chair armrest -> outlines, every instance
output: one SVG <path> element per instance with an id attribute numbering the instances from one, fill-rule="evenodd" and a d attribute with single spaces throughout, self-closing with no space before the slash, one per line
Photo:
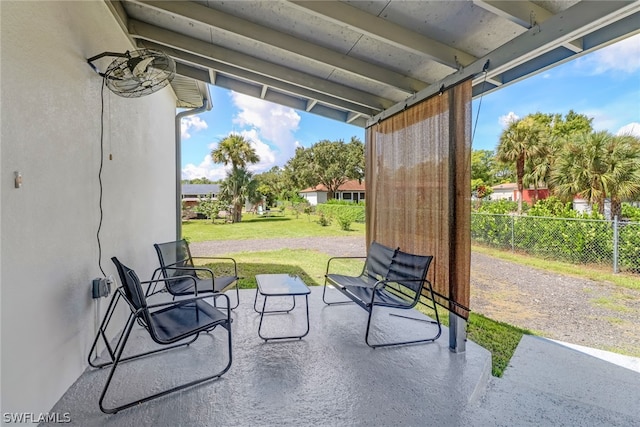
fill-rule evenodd
<path id="1" fill-rule="evenodd" d="M 148 305 L 147 308 L 152 309 L 165 307 L 170 306 L 177 306 L 186 304 L 200 300 L 203 300 L 209 298 L 215 298 L 213 299 L 221 298 L 225 298 L 227 301 L 227 306 L 229 305 L 230 301 L 229 297 L 223 293 L 214 293 L 210 294 L 201 296 L 187 298 L 178 300 L 170 301 Z"/>
<path id="2" fill-rule="evenodd" d="M 140 282 L 141 285 L 144 284 L 154 285 L 161 282 L 165 283 L 171 280 L 180 280 L 187 279 L 193 281 L 194 294 L 196 297 L 198 292 L 197 287 L 197 283 L 194 277 L 189 275 L 173 276 L 175 277 L 153 279 L 155 276 L 155 271 L 152 279 L 148 281 L 144 281 Z M 165 270 L 195 270 L 194 268 L 188 267 L 182 268 L 164 267 Z M 212 277 L 213 282 L 213 272 L 209 270 Z M 148 292 L 144 295 L 146 297 L 150 296 Z M 156 270 L 156 271 L 164 269 L 162 267 Z M 150 285 L 148 289 L 152 289 Z M 208 270 L 207 268 L 202 270 Z"/>
<path id="3" fill-rule="evenodd" d="M 186 266 L 182 267 L 163 267 L 164 270 L 188 271 L 192 271 L 196 272 L 200 271 L 209 273 L 211 276 L 212 280 L 213 280 L 215 276 L 214 272 L 210 269 L 205 267 L 193 267 Z M 179 278 L 182 276 L 175 276 L 177 277 L 172 277 L 168 279 L 170 280 Z"/>
<path id="4" fill-rule="evenodd" d="M 325 276 L 329 274 L 329 271 L 330 265 L 333 260 L 346 259 L 362 259 L 366 260 L 367 256 L 338 256 L 336 257 L 331 257 L 327 262 L 327 264 Z"/>
<path id="5" fill-rule="evenodd" d="M 426 282 L 429 286 L 430 291 L 431 289 L 431 282 L 427 279 L 384 279 L 376 282 L 373 288 L 374 292 L 372 294 L 371 301 L 371 305 L 375 305 L 375 299 L 376 291 L 382 290 L 386 287 L 388 283 L 409 282 Z M 417 292 L 416 298 L 420 297 L 421 292 Z M 424 288 L 424 283 L 423 286 Z"/>
<path id="6" fill-rule="evenodd" d="M 223 257 L 200 256 L 196 257 L 192 257 L 192 261 L 194 259 L 204 259 L 219 260 L 223 260 L 230 261 L 233 263 L 234 267 L 234 272 L 236 277 L 238 276 L 237 269 L 237 264 L 235 259 L 230 257 Z"/>

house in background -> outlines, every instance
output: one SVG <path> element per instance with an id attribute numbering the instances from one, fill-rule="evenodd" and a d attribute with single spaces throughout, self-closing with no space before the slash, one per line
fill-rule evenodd
<path id="1" fill-rule="evenodd" d="M 182 184 L 182 200 L 184 207 L 189 208 L 198 205 L 201 198 L 210 198 L 215 199 L 220 192 L 220 188 L 219 184 Z"/>
<path id="2" fill-rule="evenodd" d="M 516 183 L 506 183 L 504 184 L 500 184 L 492 187 L 493 192 L 490 196 L 490 200 L 501 200 L 518 201 L 518 192 Z M 523 190 L 523 201 L 532 206 L 536 200 L 542 200 L 547 198 L 551 195 L 547 187 L 535 189 L 530 187 Z"/>
<path id="3" fill-rule="evenodd" d="M 578 196 L 575 196 L 572 202 L 572 206 L 575 211 L 579 213 L 584 213 L 589 214 L 595 209 L 589 204 L 588 200 L 582 198 Z M 606 220 L 612 220 L 611 204 L 611 200 L 607 198 L 604 203 L 604 216 Z M 596 212 L 598 210 L 596 206 L 595 208 Z"/>
<path id="4" fill-rule="evenodd" d="M 350 180 L 340 186 L 334 197 L 335 200 L 344 200 L 356 203 L 365 201 L 365 185 L 364 181 Z M 319 184 L 314 187 L 310 187 L 299 192 L 299 195 L 307 200 L 310 205 L 314 206 L 322 203 L 326 203 L 328 199 L 328 195 L 329 191 L 327 187 L 322 184 Z"/>

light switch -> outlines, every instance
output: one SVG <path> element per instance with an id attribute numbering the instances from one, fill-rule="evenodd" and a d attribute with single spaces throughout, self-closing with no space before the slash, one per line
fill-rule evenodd
<path id="1" fill-rule="evenodd" d="M 14 172 L 15 182 L 15 188 L 19 189 L 22 185 L 22 176 L 20 172 L 16 171 Z"/>

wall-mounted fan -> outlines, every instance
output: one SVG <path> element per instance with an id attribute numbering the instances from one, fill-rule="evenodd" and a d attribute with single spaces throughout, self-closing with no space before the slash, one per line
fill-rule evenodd
<path id="1" fill-rule="evenodd" d="M 142 49 L 121 53 L 105 52 L 88 59 L 89 64 L 103 77 L 108 88 L 117 95 L 128 98 L 141 97 L 156 92 L 169 84 L 175 75 L 175 61 L 164 53 L 156 50 Z M 99 72 L 93 62 L 106 56 L 117 57 L 109 65 L 104 73 Z"/>

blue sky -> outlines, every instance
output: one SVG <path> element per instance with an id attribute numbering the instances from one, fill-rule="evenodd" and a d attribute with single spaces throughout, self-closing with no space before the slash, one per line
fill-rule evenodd
<path id="1" fill-rule="evenodd" d="M 571 109 L 592 118 L 595 130 L 606 130 L 612 133 L 630 132 L 640 137 L 640 34 L 489 94 L 473 101 L 473 124 L 478 119 L 472 149 L 495 149 L 501 132 L 509 120 L 537 112 L 566 114 Z M 214 180 L 225 178 L 224 166 L 212 162 L 209 154 L 219 141 L 232 132 L 239 133 L 249 139 L 261 158 L 261 162 L 250 169 L 257 173 L 268 170 L 275 165 L 282 166 L 292 157 L 297 146 L 308 147 L 323 139 L 349 141 L 353 135 L 364 141 L 364 129 L 216 87 L 210 86 L 213 106 L 211 111 L 183 119 L 182 128 L 182 179 L 205 177 Z"/>

